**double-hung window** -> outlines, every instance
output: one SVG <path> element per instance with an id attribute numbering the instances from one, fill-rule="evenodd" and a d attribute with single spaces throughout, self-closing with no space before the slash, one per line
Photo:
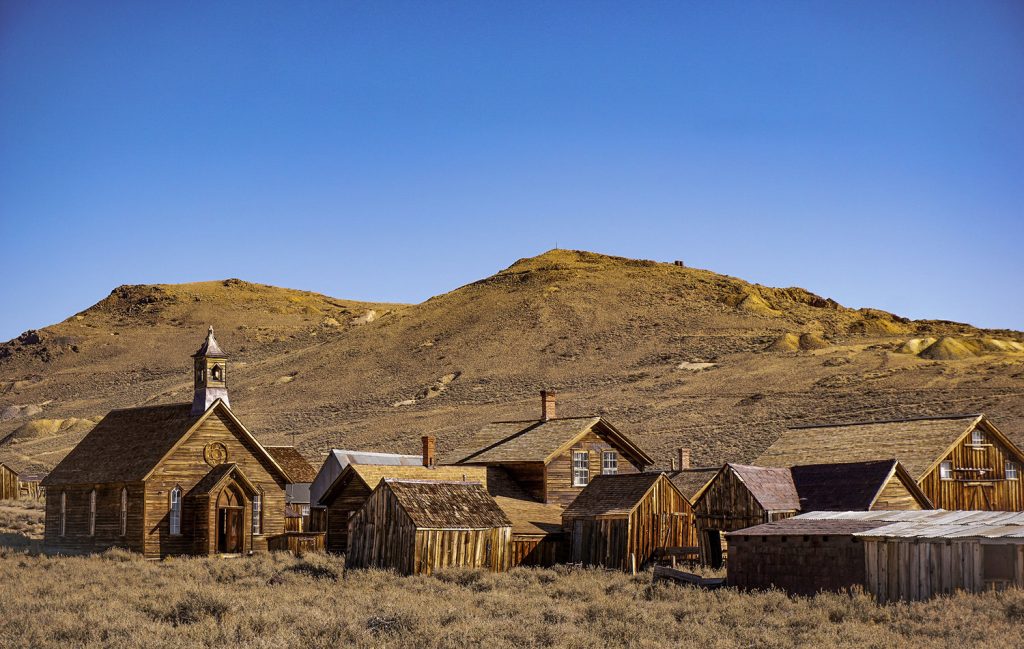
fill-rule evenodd
<path id="1" fill-rule="evenodd" d="M 985 444 L 985 439 L 983 431 L 979 429 L 975 428 L 971 434 L 971 445 L 975 446 L 979 446 Z"/>
<path id="2" fill-rule="evenodd" d="M 602 474 L 607 475 L 612 475 L 617 474 L 617 453 L 613 450 L 607 450 L 602 452 Z"/>
<path id="3" fill-rule="evenodd" d="M 127 514 L 128 492 L 125 486 L 121 491 L 120 516 L 120 535 L 125 537 L 127 529 Z"/>
<path id="4" fill-rule="evenodd" d="M 1020 475 L 1020 468 L 1018 464 L 1012 461 L 1005 461 L 1005 479 L 1010 480 L 1018 480 Z"/>
<path id="5" fill-rule="evenodd" d="M 589 468 L 589 451 L 572 451 L 573 469 L 573 486 L 586 486 L 589 482 L 590 469 Z"/>
<path id="6" fill-rule="evenodd" d="M 66 492 L 62 491 L 60 497 L 59 533 L 59 536 L 65 536 L 66 524 Z"/>
<path id="7" fill-rule="evenodd" d="M 260 535 L 262 527 L 261 525 L 262 511 L 262 499 L 261 494 L 255 494 L 252 498 L 252 515 L 251 532 L 253 536 Z"/>
<path id="8" fill-rule="evenodd" d="M 181 514 L 182 510 L 181 495 L 182 493 L 180 487 L 175 487 L 170 494 L 170 503 L 169 522 L 171 535 L 181 535 Z"/>
<path id="9" fill-rule="evenodd" d="M 89 536 L 95 536 L 96 512 L 96 490 L 94 489 L 90 491 L 89 498 Z"/>
<path id="10" fill-rule="evenodd" d="M 951 461 L 944 461 L 940 463 L 940 480 L 953 480 L 953 467 Z"/>

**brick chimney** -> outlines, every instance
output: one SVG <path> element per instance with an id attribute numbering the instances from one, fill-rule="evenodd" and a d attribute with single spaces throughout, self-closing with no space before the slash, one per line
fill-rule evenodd
<path id="1" fill-rule="evenodd" d="M 422 445 L 422 463 L 424 467 L 433 468 L 435 465 L 435 437 L 427 435 L 421 437 Z"/>
<path id="2" fill-rule="evenodd" d="M 690 468 L 691 458 L 691 449 L 681 447 L 677 449 L 679 470 L 685 470 Z"/>
<path id="3" fill-rule="evenodd" d="M 542 408 L 542 420 L 547 421 L 556 418 L 556 395 L 554 391 L 542 390 L 541 392 Z"/>

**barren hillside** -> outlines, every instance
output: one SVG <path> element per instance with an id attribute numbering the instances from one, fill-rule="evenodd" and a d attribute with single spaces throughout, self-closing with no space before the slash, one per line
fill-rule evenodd
<path id="1" fill-rule="evenodd" d="M 1024 333 L 988 331 L 957 323 L 907 320 L 878 310 L 852 310 L 798 288 L 772 289 L 699 269 L 557 249 L 519 262 L 495 275 L 415 305 L 368 304 L 232 280 L 196 284 L 119 287 L 100 303 L 58 324 L 28 333 L 0 347 L 0 459 L 19 465 L 53 465 L 109 408 L 187 400 L 191 397 L 190 356 L 212 323 L 233 364 L 229 380 L 233 408 L 268 443 L 294 441 L 312 458 L 332 445 L 412 452 L 423 432 L 437 433 L 441 451 L 454 446 L 458 436 L 490 420 L 536 416 L 540 387 L 558 389 L 560 414 L 602 413 L 665 461 L 672 446 L 691 445 L 697 463 L 751 460 L 787 425 L 823 421 L 984 411 L 1015 440 L 1024 443 Z"/>

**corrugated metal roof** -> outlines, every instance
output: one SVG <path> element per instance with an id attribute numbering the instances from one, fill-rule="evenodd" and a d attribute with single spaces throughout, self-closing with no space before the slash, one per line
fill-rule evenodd
<path id="1" fill-rule="evenodd" d="M 855 534 L 860 537 L 879 538 L 962 539 L 978 538 L 995 539 L 1024 539 L 1024 512 L 931 510 L 927 511 L 816 512 L 812 512 L 795 517 L 791 520 L 820 521 L 856 521 L 874 524 L 872 528 Z"/>
<path id="2" fill-rule="evenodd" d="M 418 455 L 408 455 L 362 451 L 345 449 L 332 449 L 310 485 L 310 502 L 316 504 L 341 473 L 349 464 L 364 465 L 412 466 L 422 465 L 422 457 Z"/>

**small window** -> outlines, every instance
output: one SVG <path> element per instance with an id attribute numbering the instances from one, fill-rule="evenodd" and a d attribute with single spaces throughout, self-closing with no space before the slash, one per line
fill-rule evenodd
<path id="1" fill-rule="evenodd" d="M 572 457 L 573 459 L 573 486 L 586 486 L 589 482 L 589 452 L 585 451 L 573 451 Z"/>
<path id="2" fill-rule="evenodd" d="M 612 475 L 617 474 L 617 453 L 614 451 L 604 451 L 602 454 L 602 474 L 607 475 Z"/>
<path id="3" fill-rule="evenodd" d="M 253 536 L 260 535 L 262 528 L 261 522 L 262 514 L 262 499 L 261 494 L 255 494 L 252 499 L 252 523 L 251 528 Z"/>
<path id="4" fill-rule="evenodd" d="M 171 535 L 181 535 L 181 491 L 180 487 L 175 487 L 170 494 L 170 502 L 169 523 Z"/>
<path id="5" fill-rule="evenodd" d="M 985 439 L 984 434 L 982 430 L 976 428 L 972 431 L 971 436 L 971 445 L 981 445 L 985 444 Z"/>
<path id="6" fill-rule="evenodd" d="M 128 493 L 127 489 L 125 486 L 121 491 L 120 516 L 120 535 L 125 537 L 127 529 L 127 515 Z"/>
<path id="7" fill-rule="evenodd" d="M 940 479 L 945 480 L 953 480 L 953 469 L 951 461 L 945 461 L 940 463 Z"/>
<path id="8" fill-rule="evenodd" d="M 96 511 L 96 490 L 94 489 L 90 491 L 89 498 L 89 536 L 95 536 Z"/>
<path id="9" fill-rule="evenodd" d="M 1010 480 L 1018 480 L 1020 470 L 1019 465 L 1014 462 L 1010 461 L 1005 461 L 1005 479 Z"/>
<path id="10" fill-rule="evenodd" d="M 66 525 L 66 492 L 62 491 L 60 497 L 59 533 L 60 536 L 65 536 Z"/>

